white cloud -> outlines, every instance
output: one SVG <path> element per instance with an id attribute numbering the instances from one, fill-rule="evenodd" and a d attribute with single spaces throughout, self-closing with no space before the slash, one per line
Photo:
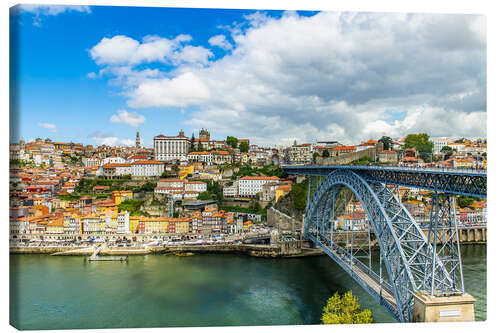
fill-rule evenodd
<path id="1" fill-rule="evenodd" d="M 131 146 L 135 144 L 135 141 L 134 141 L 130 139 L 121 139 L 111 134 L 103 133 L 99 131 L 96 131 L 87 136 L 90 138 L 100 145 L 115 146 L 121 145 L 122 146 Z"/>
<path id="2" fill-rule="evenodd" d="M 257 143 L 276 143 L 295 138 L 299 141 L 335 139 L 345 143 L 355 143 L 384 135 L 390 135 L 398 138 L 411 132 L 424 131 L 433 136 L 449 135 L 458 136 L 486 136 L 486 54 L 484 17 L 475 15 L 391 14 L 322 12 L 310 17 L 302 17 L 291 11 L 280 18 L 272 18 L 260 13 L 247 16 L 247 24 L 233 24 L 232 36 L 235 44 L 231 54 L 212 62 L 203 62 L 204 56 L 193 57 L 201 66 L 181 64 L 171 72 L 155 72 L 156 76 L 138 77 L 132 82 L 122 83 L 129 106 L 137 108 L 154 107 L 191 107 L 200 111 L 191 112 L 187 124 L 193 128 L 209 128 L 220 136 L 235 135 L 248 138 Z M 131 65 L 139 59 L 151 70 L 156 69 L 150 59 L 168 59 L 169 64 L 178 64 L 175 54 L 168 53 L 156 37 L 136 44 L 145 45 L 155 43 L 151 50 L 135 51 L 122 58 L 121 63 Z M 111 64 L 117 58 L 97 55 L 92 58 L 99 64 Z M 397 119 L 387 114 L 387 110 L 402 110 Z"/>
<path id="3" fill-rule="evenodd" d="M 57 133 L 57 126 L 55 124 L 49 123 L 38 123 L 38 126 L 42 128 L 48 129 L 53 133 Z"/>
<path id="4" fill-rule="evenodd" d="M 135 141 L 131 139 L 122 139 L 120 142 L 121 145 L 128 146 L 135 146 Z"/>
<path id="5" fill-rule="evenodd" d="M 33 19 L 33 25 L 37 26 L 41 26 L 42 16 L 55 16 L 64 13 L 73 11 L 78 12 L 87 13 L 91 13 L 91 10 L 89 6 L 77 5 L 52 5 L 30 4 L 22 4 L 14 7 L 14 13 L 19 14 L 23 12 L 34 14 Z"/>
<path id="6" fill-rule="evenodd" d="M 199 46 L 183 45 L 186 42 L 191 41 L 191 36 L 187 35 L 180 35 L 173 39 L 169 39 L 156 36 L 145 36 L 141 42 L 126 36 L 118 35 L 111 38 L 104 38 L 90 50 L 90 56 L 98 65 L 119 66 L 127 65 L 131 66 L 143 63 L 160 62 L 167 64 L 179 65 L 183 63 L 204 65 L 208 63 L 208 59 L 213 56 L 212 52 L 205 48 Z"/>
<path id="7" fill-rule="evenodd" d="M 223 49 L 224 50 L 228 50 L 232 49 L 232 46 L 230 42 L 228 41 L 224 35 L 218 35 L 211 37 L 208 41 L 210 45 L 215 46 L 217 46 Z"/>
<path id="8" fill-rule="evenodd" d="M 110 121 L 114 123 L 120 123 L 128 125 L 133 127 L 137 127 L 141 124 L 145 122 L 145 117 L 135 112 L 126 112 L 128 111 L 122 109 L 117 111 L 117 114 L 113 114 L 110 118 Z"/>
<path id="9" fill-rule="evenodd" d="M 97 74 L 93 72 L 89 72 L 86 76 L 88 77 L 86 78 L 95 79 L 97 76 Z"/>

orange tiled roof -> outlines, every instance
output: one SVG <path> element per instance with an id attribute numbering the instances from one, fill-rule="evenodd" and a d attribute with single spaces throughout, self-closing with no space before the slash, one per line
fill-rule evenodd
<path id="1" fill-rule="evenodd" d="M 246 177 L 241 177 L 240 180 L 279 180 L 279 177 L 274 176 L 270 177 L 258 176 L 244 176 Z"/>

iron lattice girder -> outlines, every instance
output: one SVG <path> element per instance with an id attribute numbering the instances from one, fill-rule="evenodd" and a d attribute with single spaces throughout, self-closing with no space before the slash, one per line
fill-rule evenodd
<path id="1" fill-rule="evenodd" d="M 305 221 L 305 235 L 310 238 L 310 228 L 320 231 L 330 219 L 333 209 L 333 201 L 344 186 L 348 187 L 361 202 L 379 243 L 382 256 L 392 287 L 392 292 L 398 306 L 398 313 L 394 315 L 401 321 L 410 321 L 413 304 L 413 295 L 415 291 L 428 288 L 428 284 L 426 271 L 429 267 L 429 254 L 426 247 L 429 243 L 426 236 L 404 206 L 400 204 L 391 190 L 379 182 L 366 181 L 361 175 L 350 170 L 339 169 L 326 176 L 310 199 Z M 434 269 L 441 280 L 441 285 L 445 287 L 453 284 L 439 257 L 436 256 Z"/>
<path id="2" fill-rule="evenodd" d="M 289 174 L 325 176 L 335 170 L 344 169 L 350 170 L 361 176 L 367 181 L 380 182 L 386 184 L 398 185 L 429 190 L 446 193 L 472 196 L 485 198 L 487 195 L 487 174 L 485 170 L 472 170 L 450 169 L 428 168 L 391 167 L 369 166 L 333 165 L 323 166 L 319 165 L 317 166 L 284 166 L 283 169 Z"/>

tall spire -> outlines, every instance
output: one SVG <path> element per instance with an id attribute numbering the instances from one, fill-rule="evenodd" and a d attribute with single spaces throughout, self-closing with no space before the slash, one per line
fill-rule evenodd
<path id="1" fill-rule="evenodd" d="M 141 144 L 140 136 L 139 132 L 137 132 L 136 137 L 136 148 L 140 148 Z"/>

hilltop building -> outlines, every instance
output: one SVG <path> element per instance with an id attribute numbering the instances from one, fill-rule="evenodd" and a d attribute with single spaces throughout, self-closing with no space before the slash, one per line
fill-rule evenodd
<path id="1" fill-rule="evenodd" d="M 177 136 L 166 136 L 161 134 L 154 137 L 154 156 L 155 160 L 160 161 L 169 161 L 180 160 L 187 157 L 189 150 L 191 140 L 185 136 L 183 131 L 181 129 Z"/>

